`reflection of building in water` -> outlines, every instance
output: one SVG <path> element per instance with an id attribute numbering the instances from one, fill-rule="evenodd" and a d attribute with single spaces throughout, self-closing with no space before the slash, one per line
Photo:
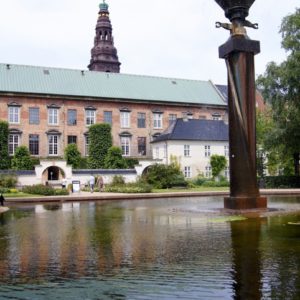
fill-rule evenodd
<path id="1" fill-rule="evenodd" d="M 193 254 L 193 258 L 201 264 L 216 259 L 215 248 L 224 249 L 222 253 L 223 259 L 230 267 L 230 233 L 228 225 L 215 231 L 211 231 L 214 236 L 214 247 L 207 243 L 207 230 L 214 229 L 195 214 L 174 212 L 171 208 L 162 210 L 151 207 L 146 207 L 138 209 L 127 207 L 126 209 L 116 206 L 99 203 L 92 205 L 88 203 L 79 203 L 72 207 L 69 203 L 58 206 L 45 204 L 42 210 L 38 205 L 34 214 L 23 219 L 16 220 L 10 224 L 7 234 L 10 238 L 5 251 L 7 255 L 7 268 L 2 268 L 2 273 L 17 272 L 21 278 L 37 278 L 51 275 L 60 277 L 85 276 L 89 274 L 102 273 L 117 271 L 124 266 L 131 266 L 138 270 L 144 263 L 158 264 L 163 263 L 176 263 L 189 258 L 184 255 Z M 182 255 L 178 256 L 181 249 L 186 249 Z M 191 232 L 188 236 L 185 231 Z M 224 243 L 224 238 L 229 242 Z"/>

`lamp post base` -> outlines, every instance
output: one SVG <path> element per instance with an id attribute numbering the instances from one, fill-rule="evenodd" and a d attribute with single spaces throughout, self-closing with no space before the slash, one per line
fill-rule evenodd
<path id="1" fill-rule="evenodd" d="M 238 210 L 257 209 L 266 209 L 267 207 L 267 198 L 265 197 L 258 196 L 256 197 L 225 197 L 224 200 L 224 208 L 227 209 Z"/>

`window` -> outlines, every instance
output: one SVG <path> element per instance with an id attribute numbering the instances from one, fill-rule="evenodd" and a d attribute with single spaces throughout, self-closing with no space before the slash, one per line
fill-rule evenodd
<path id="1" fill-rule="evenodd" d="M 205 167 L 205 177 L 210 178 L 211 178 L 212 175 L 211 166 L 209 165 Z"/>
<path id="2" fill-rule="evenodd" d="M 183 112 L 182 114 L 182 118 L 185 119 L 193 119 L 193 113 L 189 112 Z"/>
<path id="3" fill-rule="evenodd" d="M 159 147 L 155 147 L 155 158 L 158 159 L 159 159 Z"/>
<path id="4" fill-rule="evenodd" d="M 189 157 L 190 155 L 190 145 L 184 145 L 184 155 L 185 157 Z"/>
<path id="5" fill-rule="evenodd" d="M 230 171 L 229 167 L 226 167 L 224 171 L 225 175 L 225 176 L 228 180 L 230 176 Z"/>
<path id="6" fill-rule="evenodd" d="M 58 144 L 59 136 L 57 135 L 48 135 L 48 152 L 49 156 L 54 156 L 58 155 Z"/>
<path id="7" fill-rule="evenodd" d="M 33 108 L 29 108 L 29 124 L 38 124 L 40 123 L 39 112 L 39 108 L 37 108 L 31 107 Z"/>
<path id="8" fill-rule="evenodd" d="M 77 144 L 77 136 L 75 136 L 71 135 L 67 137 L 67 140 L 68 144 Z"/>
<path id="9" fill-rule="evenodd" d="M 210 157 L 211 155 L 211 150 L 210 145 L 205 145 L 205 157 Z"/>
<path id="10" fill-rule="evenodd" d="M 129 156 L 130 154 L 130 138 L 128 137 L 121 137 L 121 143 L 122 155 L 125 156 Z"/>
<path id="11" fill-rule="evenodd" d="M 87 126 L 92 125 L 96 123 L 96 112 L 97 111 L 88 109 L 85 111 L 86 123 Z"/>
<path id="12" fill-rule="evenodd" d="M 167 158 L 167 145 L 165 144 L 164 143 L 163 152 L 164 150 L 163 154 L 164 156 L 162 157 Z"/>
<path id="13" fill-rule="evenodd" d="M 185 166 L 184 169 L 184 176 L 187 178 L 191 178 L 191 167 L 189 166 Z"/>
<path id="14" fill-rule="evenodd" d="M 19 124 L 20 122 L 20 107 L 16 106 L 9 106 L 8 109 L 8 122 L 11 124 Z"/>
<path id="15" fill-rule="evenodd" d="M 171 125 L 176 121 L 177 117 L 177 115 L 175 114 L 169 114 L 169 125 Z"/>
<path id="16" fill-rule="evenodd" d="M 224 155 L 225 157 L 229 157 L 229 147 L 230 146 L 226 145 L 224 147 Z"/>
<path id="17" fill-rule="evenodd" d="M 39 155 L 39 135 L 31 134 L 29 136 L 29 151 L 31 155 Z"/>
<path id="18" fill-rule="evenodd" d="M 121 110 L 120 115 L 121 128 L 130 128 L 130 112 L 122 111 Z"/>
<path id="19" fill-rule="evenodd" d="M 144 156 L 146 155 L 146 137 L 138 137 L 138 154 Z"/>
<path id="20" fill-rule="evenodd" d="M 108 124 L 112 125 L 112 111 L 104 111 L 104 123 L 108 123 Z"/>
<path id="21" fill-rule="evenodd" d="M 140 128 L 146 128 L 146 114 L 144 113 L 138 113 L 137 116 L 137 127 Z"/>
<path id="22" fill-rule="evenodd" d="M 88 156 L 89 154 L 89 136 L 87 135 L 85 135 L 85 156 Z"/>
<path id="23" fill-rule="evenodd" d="M 163 128 L 162 120 L 163 114 L 161 113 L 154 113 L 153 116 L 153 125 L 154 129 L 159 129 Z"/>
<path id="24" fill-rule="evenodd" d="M 212 119 L 215 120 L 221 120 L 221 115 L 217 113 L 213 113 L 215 114 L 212 114 Z"/>
<path id="25" fill-rule="evenodd" d="M 71 126 L 77 125 L 77 110 L 75 109 L 68 109 L 67 114 L 67 124 Z"/>
<path id="26" fill-rule="evenodd" d="M 9 155 L 14 155 L 15 153 L 16 148 L 19 146 L 20 142 L 20 135 L 18 134 L 9 134 L 9 140 L 8 147 Z"/>
<path id="27" fill-rule="evenodd" d="M 51 125 L 58 125 L 59 121 L 58 123 L 58 109 L 56 108 L 48 108 L 48 124 Z"/>

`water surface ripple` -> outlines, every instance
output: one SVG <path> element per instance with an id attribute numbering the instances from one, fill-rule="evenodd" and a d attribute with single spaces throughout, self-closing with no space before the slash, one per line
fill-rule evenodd
<path id="1" fill-rule="evenodd" d="M 278 209 L 288 209 L 294 213 L 229 222 L 227 217 L 220 216 L 220 209 L 223 205 L 221 197 L 197 198 L 189 198 L 125 201 L 71 203 L 19 206 L 0 216 L 0 299 L 208 299 L 300 299 L 300 226 L 292 226 L 287 222 L 299 222 L 300 199 L 295 197 L 291 198 L 270 197 L 268 205 Z"/>

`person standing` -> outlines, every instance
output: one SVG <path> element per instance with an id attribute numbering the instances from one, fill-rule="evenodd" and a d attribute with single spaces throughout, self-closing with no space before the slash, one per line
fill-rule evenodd
<path id="1" fill-rule="evenodd" d="M 1 206 L 4 206 L 4 203 L 5 199 L 3 195 L 2 194 L 1 192 L 0 197 L 0 202 Z"/>
<path id="2" fill-rule="evenodd" d="M 99 176 L 98 179 L 98 183 L 97 181 L 98 184 L 99 192 L 103 192 L 104 184 L 104 182 L 102 176 Z"/>
<path id="3" fill-rule="evenodd" d="M 91 175 L 89 181 L 90 188 L 90 192 L 93 193 L 94 192 L 95 178 L 93 175 Z"/>

